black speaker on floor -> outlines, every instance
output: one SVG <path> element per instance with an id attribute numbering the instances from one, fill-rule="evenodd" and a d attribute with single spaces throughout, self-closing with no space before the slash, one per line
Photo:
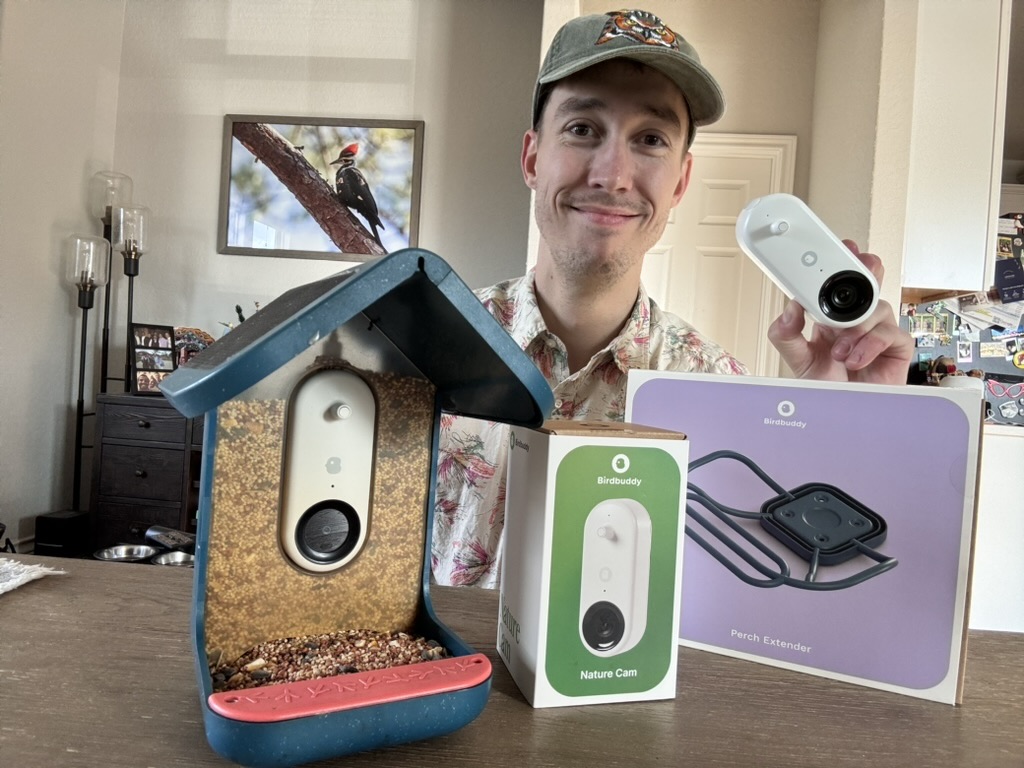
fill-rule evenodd
<path id="1" fill-rule="evenodd" d="M 41 555 L 71 557 L 80 557 L 88 555 L 91 547 L 92 540 L 90 524 L 90 516 L 88 511 L 63 510 L 40 515 L 35 518 L 35 531 L 34 554 Z"/>
<path id="2" fill-rule="evenodd" d="M 5 537 L 6 529 L 6 525 L 0 521 L 0 553 L 7 552 L 16 553 L 16 549 L 13 543 L 9 537 Z"/>

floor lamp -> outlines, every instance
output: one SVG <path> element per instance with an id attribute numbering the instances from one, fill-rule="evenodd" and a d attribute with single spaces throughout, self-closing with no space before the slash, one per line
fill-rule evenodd
<path id="1" fill-rule="evenodd" d="M 96 288 L 107 283 L 109 266 L 110 246 L 105 238 L 77 235 L 71 235 L 66 242 L 65 250 L 66 278 L 70 284 L 76 286 L 78 306 L 82 311 L 78 390 L 77 394 L 74 451 L 73 510 L 80 511 L 80 502 L 82 467 L 82 449 L 84 413 L 84 396 L 88 330 L 88 311 L 93 307 Z"/>
<path id="2" fill-rule="evenodd" d="M 139 274 L 139 264 L 142 254 L 148 250 L 148 226 L 150 213 L 147 207 L 125 207 L 113 210 L 112 244 L 114 249 L 122 253 L 124 260 L 124 273 L 128 278 L 128 287 L 124 381 L 124 391 L 128 393 L 131 389 L 132 372 L 132 352 L 134 348 L 133 311 L 134 278 Z"/>
<path id="3" fill-rule="evenodd" d="M 103 237 L 108 243 L 112 243 L 112 215 L 114 210 L 127 206 L 131 203 L 133 191 L 133 181 L 128 175 L 112 171 L 102 171 L 93 175 L 90 181 L 89 192 L 89 204 L 92 215 L 101 221 L 103 228 Z M 110 288 L 104 289 L 102 338 L 101 345 L 100 392 L 107 393 L 109 344 Z M 111 271 L 112 249 L 108 249 L 106 265 L 107 276 Z"/>

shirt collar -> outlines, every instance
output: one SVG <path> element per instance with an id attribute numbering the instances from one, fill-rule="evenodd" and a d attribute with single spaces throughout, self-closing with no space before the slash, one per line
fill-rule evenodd
<path id="1" fill-rule="evenodd" d="M 535 269 L 531 268 L 522 280 L 515 285 L 511 296 L 513 307 L 512 323 L 508 330 L 510 335 L 522 349 L 526 350 L 538 336 L 550 334 L 539 309 L 535 291 Z"/>
<path id="2" fill-rule="evenodd" d="M 607 348 L 619 369 L 624 372 L 634 368 L 649 368 L 651 327 L 651 311 L 652 303 L 645 289 L 641 283 L 638 293 L 637 300 L 629 317 L 620 332 Z"/>
<path id="3" fill-rule="evenodd" d="M 625 372 L 632 368 L 647 368 L 650 357 L 651 316 L 652 301 L 641 283 L 635 304 L 621 331 L 605 349 L 620 370 Z M 523 279 L 515 286 L 512 297 L 514 309 L 513 319 L 508 332 L 524 351 L 539 337 L 550 335 L 538 306 L 535 290 L 535 269 L 531 268 Z"/>

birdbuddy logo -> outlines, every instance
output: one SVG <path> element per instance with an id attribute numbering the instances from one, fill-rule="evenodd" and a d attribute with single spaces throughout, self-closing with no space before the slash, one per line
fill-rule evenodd
<path id="1" fill-rule="evenodd" d="M 529 452 L 530 448 L 529 444 L 518 439 L 513 431 L 509 431 L 509 447 L 510 451 L 519 448 Z"/>
<path id="2" fill-rule="evenodd" d="M 606 476 L 598 475 L 597 480 L 598 485 L 620 485 L 639 487 L 642 483 L 641 477 L 623 476 L 630 469 L 631 463 L 629 457 L 623 453 L 619 453 L 614 456 L 610 463 L 610 467 L 617 476 Z"/>
<path id="3" fill-rule="evenodd" d="M 804 421 L 793 419 L 797 410 L 796 406 L 792 401 L 786 400 L 781 400 L 776 407 L 776 411 L 781 418 L 768 417 L 764 417 L 763 424 L 767 426 L 780 427 L 791 427 L 801 429 L 806 428 L 806 422 Z"/>

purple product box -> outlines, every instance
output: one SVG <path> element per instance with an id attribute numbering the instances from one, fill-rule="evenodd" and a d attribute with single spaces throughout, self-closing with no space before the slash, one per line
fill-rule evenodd
<path id="1" fill-rule="evenodd" d="M 679 635 L 681 644 L 771 665 L 946 703 L 959 703 L 962 686 L 982 407 L 981 394 L 971 390 L 809 382 L 787 379 L 634 371 L 629 376 L 626 417 L 628 421 L 685 432 L 691 444 Z"/>

